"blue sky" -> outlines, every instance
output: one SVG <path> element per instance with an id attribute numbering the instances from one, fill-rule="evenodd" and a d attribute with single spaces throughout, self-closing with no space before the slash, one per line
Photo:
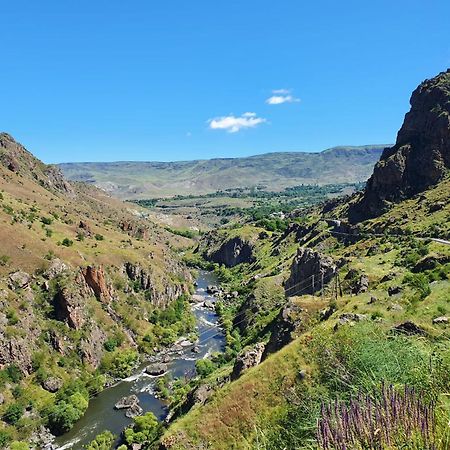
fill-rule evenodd
<path id="1" fill-rule="evenodd" d="M 448 0 L 344 1 L 258 0 L 215 2 L 200 0 L 133 0 L 21 1 L 7 2 L 1 1 L 0 130 L 7 131 L 45 162 L 135 160 L 174 160 L 241 156 L 274 151 L 315 151 L 336 145 L 354 145 L 392 142 L 408 108 L 411 91 L 424 79 L 431 77 L 450 66 L 450 4 Z"/>

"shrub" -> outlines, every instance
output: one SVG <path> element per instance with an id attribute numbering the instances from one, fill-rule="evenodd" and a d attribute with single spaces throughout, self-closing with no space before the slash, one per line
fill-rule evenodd
<path id="1" fill-rule="evenodd" d="M 87 450 L 109 450 L 111 449 L 115 439 L 114 436 L 111 432 L 107 430 L 96 436 L 94 440 L 84 447 Z"/>
<path id="2" fill-rule="evenodd" d="M 67 238 L 64 238 L 62 242 L 60 243 L 64 246 L 69 247 L 73 245 L 73 241 Z"/>
<path id="3" fill-rule="evenodd" d="M 52 407 L 48 413 L 48 424 L 51 431 L 57 435 L 63 434 L 71 429 L 77 420 L 81 418 L 85 412 L 88 406 L 88 401 L 85 395 L 80 392 L 74 392 L 65 400 L 61 400 Z M 66 387 L 59 396 L 69 393 L 66 390 L 70 391 L 71 387 Z"/>
<path id="4" fill-rule="evenodd" d="M 10 381 L 14 383 L 17 383 L 22 380 L 23 376 L 22 372 L 21 371 L 17 365 L 13 364 L 10 364 L 5 370 L 7 376 Z"/>
<path id="5" fill-rule="evenodd" d="M 48 217 L 41 217 L 41 220 L 42 224 L 47 225 L 51 225 L 53 221 L 53 219 Z"/>
<path id="6" fill-rule="evenodd" d="M 10 262 L 11 258 L 7 255 L 1 255 L 0 258 L 0 266 L 5 266 Z"/>
<path id="7" fill-rule="evenodd" d="M 199 376 L 203 378 L 207 376 L 212 373 L 215 369 L 215 365 L 211 360 L 207 359 L 198 359 L 195 364 L 196 370 Z"/>
<path id="8" fill-rule="evenodd" d="M 15 441 L 10 444 L 10 450 L 29 450 L 30 448 L 28 444 L 24 442 L 19 441 Z"/>
<path id="9" fill-rule="evenodd" d="M 125 378 L 130 375 L 139 357 L 137 351 L 130 349 L 118 351 L 110 355 L 105 356 L 102 362 L 102 368 L 113 376 L 120 378 Z"/>
<path id="10" fill-rule="evenodd" d="M 19 321 L 19 319 L 15 310 L 13 309 L 8 309 L 6 313 L 6 317 L 8 321 L 8 325 L 12 326 L 17 324 Z"/>
<path id="11" fill-rule="evenodd" d="M 125 438 L 125 442 L 129 445 L 135 444 L 151 444 L 160 436 L 161 432 L 161 427 L 153 413 L 149 412 L 144 415 L 133 418 L 133 425 L 131 428 L 127 428 L 124 433 Z"/>
<path id="12" fill-rule="evenodd" d="M 408 284 L 411 287 L 416 290 L 417 293 L 420 301 L 424 299 L 431 293 L 431 288 L 430 288 L 428 279 L 426 275 L 422 273 L 416 274 L 407 274 L 404 278 L 404 282 Z"/>
<path id="13" fill-rule="evenodd" d="M 23 406 L 21 404 L 17 403 L 12 403 L 14 404 L 9 405 L 3 415 L 3 420 L 8 423 L 12 425 L 16 424 L 21 417 L 22 417 L 24 410 Z"/>
<path id="14" fill-rule="evenodd" d="M 104 236 L 100 234 L 95 234 L 95 239 L 98 241 L 102 241 L 104 240 Z"/>

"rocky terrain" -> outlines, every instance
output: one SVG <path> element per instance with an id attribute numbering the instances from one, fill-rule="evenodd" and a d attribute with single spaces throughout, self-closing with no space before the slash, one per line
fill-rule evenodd
<path id="1" fill-rule="evenodd" d="M 229 158 L 193 161 L 167 162 L 150 162 L 70 163 L 60 164 L 61 168 L 68 179 L 92 183 L 117 197 L 125 199 L 144 199 L 166 197 L 177 195 L 192 195 L 212 193 L 221 190 L 261 186 L 268 190 L 281 190 L 286 187 L 304 184 L 328 184 L 366 181 L 383 148 L 380 144 L 360 147 L 336 147 L 317 153 L 300 152 L 274 153 L 243 158 Z"/>

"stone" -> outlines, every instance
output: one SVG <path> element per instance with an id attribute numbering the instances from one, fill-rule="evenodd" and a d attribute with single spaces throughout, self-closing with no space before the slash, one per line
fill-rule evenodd
<path id="1" fill-rule="evenodd" d="M 386 308 L 390 311 L 395 311 L 400 312 L 398 311 L 403 311 L 403 307 L 399 304 L 397 303 L 392 303 Z"/>
<path id="2" fill-rule="evenodd" d="M 439 316 L 441 317 L 434 318 L 432 322 L 434 324 L 445 324 L 449 323 L 449 318 L 445 316 Z"/>
<path id="3" fill-rule="evenodd" d="M 368 303 L 369 304 L 373 304 L 377 302 L 378 301 L 377 297 L 376 297 L 372 295 Z"/>
<path id="4" fill-rule="evenodd" d="M 392 286 L 388 288 L 388 294 L 389 296 L 393 296 L 401 293 L 402 291 L 402 287 L 400 286 Z"/>
<path id="5" fill-rule="evenodd" d="M 106 276 L 103 266 L 96 267 L 94 266 L 88 266 L 80 271 L 81 272 L 87 285 L 91 288 L 95 295 L 97 299 L 101 301 L 108 302 L 113 299 L 112 291 L 112 287 L 107 283 Z"/>
<path id="6" fill-rule="evenodd" d="M 4 402 L 5 401 L 4 396 L 1 392 L 0 395 L 0 404 L 1 406 Z"/>
<path id="7" fill-rule="evenodd" d="M 25 272 L 21 271 L 17 271 L 9 275 L 8 284 L 9 288 L 13 290 L 22 289 L 28 288 L 32 280 L 31 276 Z"/>
<path id="8" fill-rule="evenodd" d="M 61 388 L 63 383 L 61 379 L 56 377 L 50 377 L 48 378 L 42 382 L 42 387 L 46 390 L 52 393 L 56 392 Z"/>
<path id="9" fill-rule="evenodd" d="M 154 376 L 158 376 L 162 375 L 167 372 L 167 365 L 160 363 L 156 363 L 146 367 L 145 372 L 149 375 Z"/>
<path id="10" fill-rule="evenodd" d="M 129 418 L 133 418 L 137 416 L 142 415 L 143 411 L 143 408 L 137 403 L 136 403 L 131 406 L 132 407 L 127 408 L 126 413 L 125 411 L 125 416 Z"/>
<path id="11" fill-rule="evenodd" d="M 215 309 L 214 303 L 212 301 L 208 300 L 206 300 L 205 302 L 204 300 L 203 307 L 208 309 L 213 310 Z"/>
<path id="12" fill-rule="evenodd" d="M 230 377 L 232 381 L 235 380 L 241 376 L 243 372 L 244 372 L 250 368 L 257 366 L 261 361 L 264 353 L 265 346 L 263 343 L 259 343 L 249 350 L 245 350 L 238 355 L 235 362 L 232 372 Z"/>
<path id="13" fill-rule="evenodd" d="M 363 314 L 353 313 L 344 313 L 339 316 L 339 318 L 338 325 L 351 324 L 365 320 L 367 320 L 367 315 Z"/>
<path id="14" fill-rule="evenodd" d="M 395 333 L 397 333 L 411 335 L 425 335 L 427 334 L 425 330 L 421 327 L 411 321 L 407 321 L 398 325 L 391 330 Z"/>
<path id="15" fill-rule="evenodd" d="M 127 409 L 131 408 L 136 405 L 139 405 L 139 400 L 137 396 L 133 394 L 133 395 L 122 397 L 119 401 L 115 403 L 114 408 L 118 410 L 123 409 Z"/>
<path id="16" fill-rule="evenodd" d="M 51 280 L 60 275 L 68 270 L 69 270 L 69 266 L 66 265 L 63 261 L 58 258 L 54 258 L 56 259 L 53 259 L 48 269 L 45 272 L 43 276 L 49 280 Z"/>
<path id="17" fill-rule="evenodd" d="M 263 359 L 265 359 L 271 354 L 279 350 L 293 340 L 294 334 L 300 327 L 302 320 L 302 314 L 304 310 L 293 302 L 288 301 L 276 318 L 270 327 L 271 334 L 264 351 Z"/>
<path id="18" fill-rule="evenodd" d="M 200 347 L 198 346 L 194 346 L 191 350 L 191 352 L 196 353 L 200 353 Z"/>

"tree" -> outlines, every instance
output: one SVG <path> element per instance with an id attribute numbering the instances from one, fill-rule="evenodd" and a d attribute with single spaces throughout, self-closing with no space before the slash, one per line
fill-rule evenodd
<path id="1" fill-rule="evenodd" d="M 84 447 L 87 450 L 110 450 L 112 447 L 114 443 L 115 438 L 114 435 L 109 431 L 107 430 L 96 436 L 94 440 Z"/>
<path id="2" fill-rule="evenodd" d="M 153 413 L 149 412 L 144 415 L 133 418 L 134 422 L 133 427 L 125 429 L 125 439 L 126 443 L 130 445 L 135 443 L 140 444 L 148 444 L 154 442 L 159 436 L 161 431 L 161 427 Z"/>

